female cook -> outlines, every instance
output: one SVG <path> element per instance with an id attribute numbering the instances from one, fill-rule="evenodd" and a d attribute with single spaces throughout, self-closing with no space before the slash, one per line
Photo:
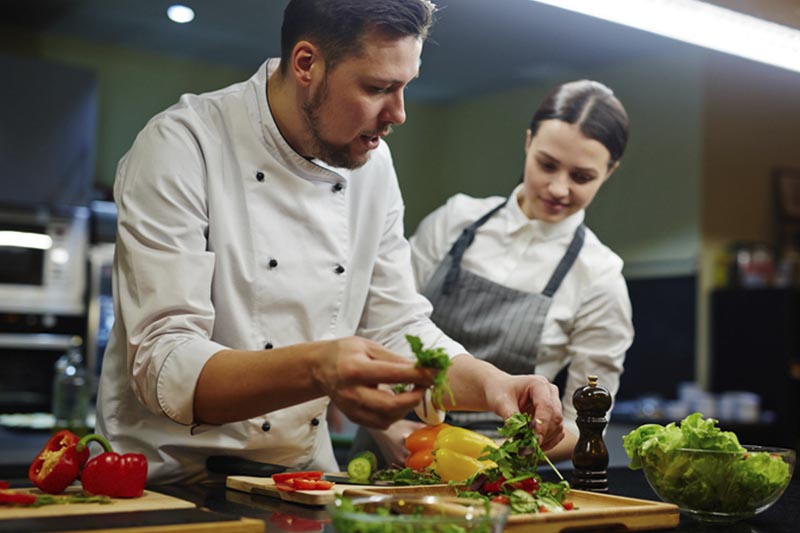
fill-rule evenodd
<path id="1" fill-rule="evenodd" d="M 619 165 L 628 137 L 628 114 L 609 88 L 595 81 L 581 80 L 556 86 L 539 106 L 526 133 L 524 178 L 507 199 L 496 197 L 477 199 L 458 193 L 423 220 L 411 241 L 417 287 L 433 304 L 432 320 L 447 334 L 464 345 L 473 354 L 512 374 L 540 374 L 553 380 L 563 367 L 570 367 L 562 398 L 566 438 L 547 454 L 556 461 L 569 458 L 578 436 L 572 399 L 575 389 L 586 384 L 587 375 L 596 375 L 613 396 L 617 390 L 626 352 L 633 339 L 630 301 L 622 272 L 623 262 L 584 225 L 585 209 Z M 388 463 L 403 463 L 403 439 L 420 424 L 403 419 L 382 434 L 373 432 Z M 448 412 L 448 422 L 489 434 L 503 424 L 494 413 Z"/>

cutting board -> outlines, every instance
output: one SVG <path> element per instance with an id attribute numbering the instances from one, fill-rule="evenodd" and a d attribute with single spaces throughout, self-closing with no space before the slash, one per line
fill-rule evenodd
<path id="1" fill-rule="evenodd" d="M 110 503 L 93 503 L 55 504 L 38 507 L 14 506 L 0 506 L 0 520 L 11 519 L 92 514 L 98 514 L 187 508 L 195 507 L 194 503 L 156 492 L 146 490 L 140 498 L 112 499 Z M 70 487 L 65 491 L 65 495 L 82 493 L 79 486 Z M 35 488 L 21 492 L 29 492 L 33 494 L 43 494 Z"/>
<path id="2" fill-rule="evenodd" d="M 271 477 L 237 476 L 228 476 L 226 480 L 226 486 L 233 490 L 279 498 L 284 501 L 315 506 L 323 506 L 334 501 L 337 495 L 344 494 L 357 495 L 365 490 L 370 493 L 391 494 L 419 494 L 417 493 L 452 495 L 454 491 L 448 484 L 404 486 L 351 484 L 337 483 L 329 490 L 320 490 L 308 491 L 300 490 L 292 492 L 279 491 Z"/>
<path id="3" fill-rule="evenodd" d="M 577 530 L 591 531 L 595 528 L 605 528 L 634 531 L 677 527 L 680 518 L 677 506 L 671 504 L 591 492 L 572 490 L 569 499 L 575 503 L 576 509 L 560 513 L 546 513 L 510 515 L 504 531 L 531 531 L 534 526 L 537 533 L 552 533 Z M 397 493 L 454 496 L 454 488 L 448 485 L 385 486 L 336 484 L 333 489 L 325 491 L 300 491 L 290 492 L 278 491 L 271 478 L 240 476 L 228 476 L 226 484 L 229 489 L 275 497 L 287 501 L 309 505 L 325 505 L 333 501 L 337 495 L 353 496 Z"/>
<path id="4" fill-rule="evenodd" d="M 535 527 L 536 533 L 556 533 L 564 531 L 589 531 L 595 528 L 628 531 L 674 528 L 679 524 L 680 517 L 678 507 L 674 505 L 660 502 L 576 490 L 572 490 L 568 498 L 575 503 L 576 509 L 560 513 L 546 513 L 509 515 L 504 531 L 530 531 Z"/>

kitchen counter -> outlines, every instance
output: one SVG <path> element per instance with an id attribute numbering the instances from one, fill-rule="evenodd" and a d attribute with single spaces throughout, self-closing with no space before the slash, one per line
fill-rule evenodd
<path id="1" fill-rule="evenodd" d="M 203 508 L 234 517 L 243 517 L 263 521 L 267 532 L 334 532 L 324 508 L 306 506 L 288 503 L 266 496 L 253 495 L 227 489 L 221 484 L 207 485 L 171 485 L 148 487 L 153 490 L 192 502 Z M 797 526 L 800 521 L 800 480 L 794 479 L 781 499 L 771 508 L 753 519 L 733 524 L 717 526 L 698 522 L 682 515 L 678 528 L 663 531 L 702 533 L 786 533 L 798 531 Z M 609 481 L 612 494 L 638 498 L 656 500 L 642 473 L 631 471 L 626 468 L 611 468 L 609 472 Z M 23 521 L 0 520 L 0 532 L 29 533 L 52 530 L 46 526 L 53 526 L 44 519 L 31 519 Z M 92 519 L 79 521 L 83 531 L 92 525 L 107 531 L 114 531 L 108 515 L 95 515 Z M 149 516 L 160 511 L 138 513 L 141 524 L 146 523 Z M 565 478 L 570 479 L 572 472 L 564 471 Z M 187 519 L 191 518 L 188 510 L 174 512 L 186 512 Z M 19 486 L 25 483 L 19 480 L 14 485 Z M 68 522 L 61 522 L 62 527 Z"/>

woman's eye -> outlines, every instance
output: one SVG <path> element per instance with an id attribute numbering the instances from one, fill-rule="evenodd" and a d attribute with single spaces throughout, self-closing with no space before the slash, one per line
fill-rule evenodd
<path id="1" fill-rule="evenodd" d="M 574 174 L 573 176 L 572 174 L 572 179 L 575 183 L 579 184 L 583 184 L 587 183 L 593 179 L 589 176 L 584 174 Z"/>
<path id="2" fill-rule="evenodd" d="M 545 171 L 550 172 L 554 171 L 557 168 L 555 164 L 550 162 L 544 161 L 539 161 L 539 167 Z"/>

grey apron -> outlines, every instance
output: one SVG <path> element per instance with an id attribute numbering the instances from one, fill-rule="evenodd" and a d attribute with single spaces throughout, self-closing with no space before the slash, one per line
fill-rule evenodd
<path id="1" fill-rule="evenodd" d="M 544 322 L 554 294 L 571 268 L 583 245 L 586 230 L 583 224 L 577 227 L 565 254 L 555 269 L 542 293 L 526 292 L 506 287 L 461 268 L 463 255 L 474 240 L 477 230 L 507 203 L 502 203 L 465 228 L 422 291 L 433 305 L 432 319 L 445 334 L 464 345 L 468 352 L 511 374 L 534 374 Z M 502 419 L 493 413 L 485 413 L 450 411 L 448 416 L 453 424 L 492 435 L 502 424 Z"/>

